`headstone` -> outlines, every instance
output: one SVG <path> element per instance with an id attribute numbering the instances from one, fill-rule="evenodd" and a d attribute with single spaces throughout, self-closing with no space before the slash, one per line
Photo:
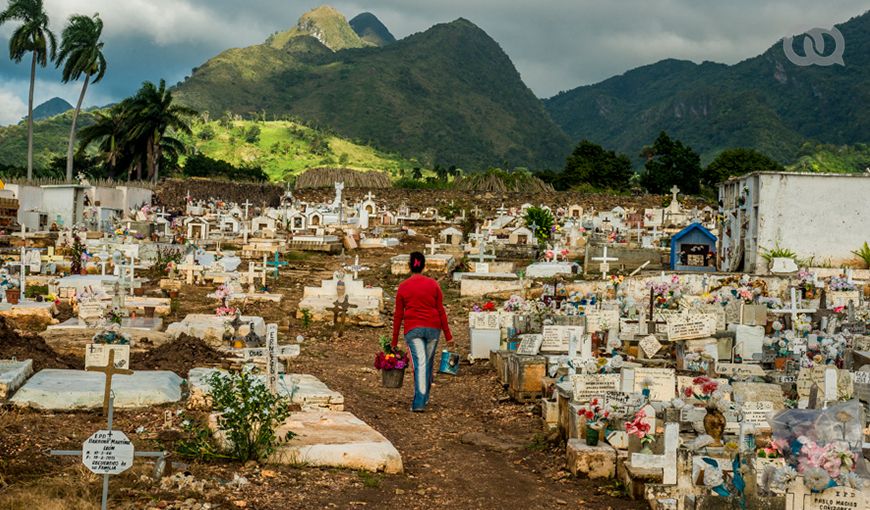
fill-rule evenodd
<path id="1" fill-rule="evenodd" d="M 526 335 L 522 335 L 522 338 L 516 352 L 518 355 L 536 356 L 540 350 L 543 340 L 543 336 L 538 334 L 530 334 Z"/>
<path id="2" fill-rule="evenodd" d="M 571 337 L 573 335 L 580 340 L 579 355 L 584 358 L 591 358 L 591 341 L 584 334 L 584 330 L 583 326 L 556 326 L 548 325 L 543 327 L 541 352 L 560 353 L 566 353 L 569 349 Z"/>
<path id="3" fill-rule="evenodd" d="M 693 315 L 693 316 L 673 318 L 667 321 L 668 341 L 686 340 L 709 337 L 716 333 L 716 328 L 717 320 L 715 316 L 707 315 Z"/>
<path id="4" fill-rule="evenodd" d="M 657 401 L 670 401 L 676 397 L 676 377 L 674 369 L 662 368 L 652 368 L 640 367 L 634 369 L 634 378 L 633 391 L 640 393 L 647 382 L 650 392 L 650 400 Z"/>
<path id="5" fill-rule="evenodd" d="M 114 353 L 113 359 L 114 367 L 120 369 L 125 369 L 129 368 L 130 351 L 130 345 L 98 344 L 87 344 L 85 352 L 85 368 L 92 367 L 106 367 L 108 363 L 110 350 Z"/>
<path id="6" fill-rule="evenodd" d="M 574 389 L 574 400 L 584 403 L 596 398 L 603 399 L 608 392 L 618 392 L 620 385 L 620 374 L 579 374 L 571 377 Z"/>
<path id="7" fill-rule="evenodd" d="M 631 458 L 631 465 L 633 468 L 656 469 L 662 469 L 663 473 L 662 480 L 662 484 L 667 485 L 675 485 L 677 482 L 677 449 L 679 445 L 679 423 L 666 423 L 664 434 L 664 455 L 653 455 L 637 453 L 632 453 Z"/>
<path id="8" fill-rule="evenodd" d="M 648 358 L 654 357 L 656 353 L 658 353 L 662 346 L 662 345 L 654 335 L 649 335 L 640 340 L 639 346 L 644 353 Z"/>
<path id="9" fill-rule="evenodd" d="M 754 376 L 763 377 L 766 375 L 762 367 L 756 364 L 730 363 L 716 363 L 715 368 L 716 373 L 730 377 L 735 378 L 753 377 Z"/>
<path id="10" fill-rule="evenodd" d="M 770 430 L 771 426 L 768 420 L 771 415 L 775 413 L 773 402 L 767 401 L 755 401 L 751 402 L 744 402 L 741 407 L 744 422 L 753 424 L 757 430 L 765 431 Z"/>

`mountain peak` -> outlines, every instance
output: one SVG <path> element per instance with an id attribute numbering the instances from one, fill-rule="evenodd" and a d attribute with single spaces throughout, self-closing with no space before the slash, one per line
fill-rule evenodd
<path id="1" fill-rule="evenodd" d="M 70 103 L 63 99 L 58 97 L 53 98 L 48 100 L 34 108 L 33 115 L 34 120 L 42 120 L 65 112 L 74 108 Z"/>
<path id="2" fill-rule="evenodd" d="M 350 25 L 344 15 L 334 8 L 328 5 L 322 5 L 305 13 L 299 19 L 295 28 L 274 35 L 267 40 L 267 44 L 277 49 L 283 49 L 290 40 L 296 37 L 309 36 L 314 38 L 333 51 L 337 51 L 350 48 L 358 48 L 373 45 L 360 38 Z"/>
<path id="3" fill-rule="evenodd" d="M 350 25 L 357 34 L 360 37 L 365 41 L 380 47 L 390 44 L 396 41 L 395 37 L 391 34 L 387 27 L 373 14 L 369 12 L 364 12 L 350 20 Z"/>

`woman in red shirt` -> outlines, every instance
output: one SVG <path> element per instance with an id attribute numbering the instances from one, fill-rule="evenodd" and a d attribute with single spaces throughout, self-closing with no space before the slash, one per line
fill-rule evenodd
<path id="1" fill-rule="evenodd" d="M 443 293 L 437 281 L 421 274 L 425 266 L 425 256 L 419 252 L 412 252 L 410 256 L 409 265 L 412 275 L 398 286 L 396 297 L 393 325 L 392 346 L 396 347 L 401 326 L 404 320 L 404 335 L 413 361 L 415 385 L 415 393 L 411 409 L 415 412 L 422 412 L 429 401 L 429 393 L 431 386 L 438 343 L 442 330 L 449 345 L 453 340 L 443 302 Z"/>

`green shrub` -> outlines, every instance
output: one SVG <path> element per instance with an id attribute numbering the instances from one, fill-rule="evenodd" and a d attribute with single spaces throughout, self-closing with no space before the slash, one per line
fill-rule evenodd
<path id="1" fill-rule="evenodd" d="M 290 432 L 282 438 L 276 437 L 275 429 L 281 425 L 290 414 L 290 402 L 284 397 L 272 394 L 263 382 L 248 369 L 244 369 L 240 372 L 232 374 L 213 373 L 208 380 L 211 388 L 209 392 L 213 410 L 217 413 L 217 421 L 218 429 L 225 434 L 229 444 L 228 456 L 241 461 L 266 459 L 281 442 L 289 441 L 294 435 Z"/>
<path id="2" fill-rule="evenodd" d="M 790 258 L 798 262 L 797 255 L 795 252 L 787 248 L 781 248 L 777 242 L 773 249 L 768 250 L 763 248 L 761 254 L 764 259 L 768 264 L 771 263 L 774 258 Z"/>
<path id="3" fill-rule="evenodd" d="M 861 259 L 865 265 L 865 267 L 870 268 L 870 246 L 866 240 L 862 247 L 858 250 L 851 252 L 855 255 Z"/>
<path id="4" fill-rule="evenodd" d="M 555 219 L 552 213 L 548 210 L 541 207 L 531 207 L 526 210 L 524 218 L 527 226 L 530 230 L 534 226 L 533 233 L 539 244 L 544 244 L 550 240 L 552 236 Z"/>

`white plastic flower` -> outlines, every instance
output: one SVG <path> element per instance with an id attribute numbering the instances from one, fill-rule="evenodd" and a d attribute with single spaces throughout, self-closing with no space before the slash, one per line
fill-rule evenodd
<path id="1" fill-rule="evenodd" d="M 677 410 L 680 410 L 686 406 L 686 404 L 683 400 L 679 398 L 674 398 L 671 402 L 672 407 Z"/>
<path id="2" fill-rule="evenodd" d="M 778 320 L 777 320 L 773 322 L 772 326 L 773 330 L 777 331 L 781 331 L 783 328 L 783 324 Z"/>
<path id="3" fill-rule="evenodd" d="M 827 488 L 831 482 L 831 478 L 827 472 L 822 468 L 816 467 L 811 467 L 804 470 L 803 474 L 806 487 L 814 491 L 820 492 Z"/>
<path id="4" fill-rule="evenodd" d="M 613 369 L 621 369 L 624 365 L 624 359 L 619 355 L 615 355 L 617 356 L 613 356 L 610 360 L 610 364 Z"/>
<path id="5" fill-rule="evenodd" d="M 849 487 L 858 490 L 863 490 L 865 482 L 857 473 L 853 472 L 849 472 L 841 475 L 838 479 L 838 484 L 844 486 Z"/>

